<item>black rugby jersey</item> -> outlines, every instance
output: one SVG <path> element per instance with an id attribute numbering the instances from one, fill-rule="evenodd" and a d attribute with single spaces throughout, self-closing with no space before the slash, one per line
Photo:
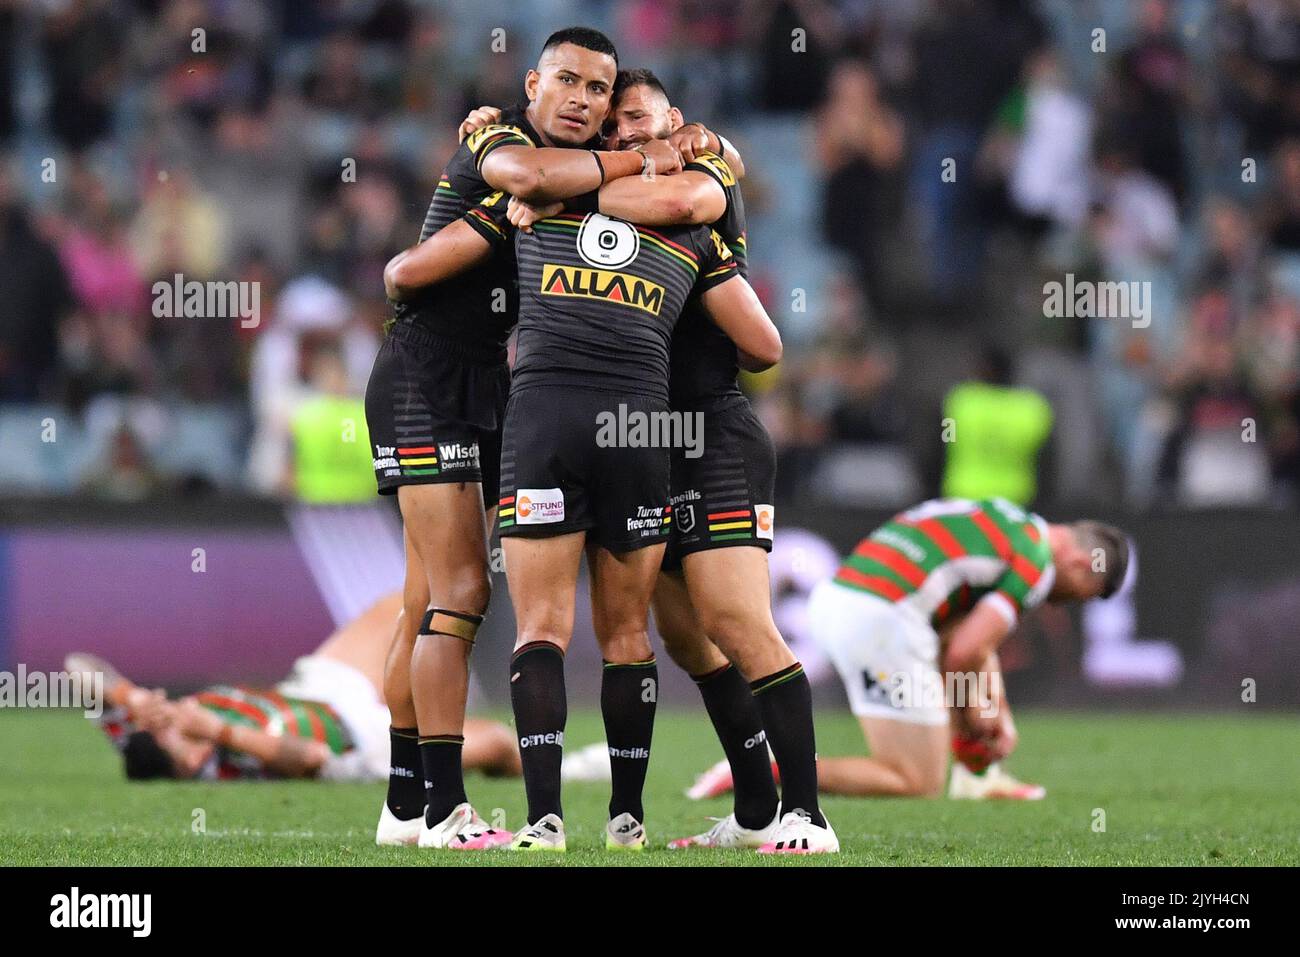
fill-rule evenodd
<path id="1" fill-rule="evenodd" d="M 519 323 L 513 379 L 515 389 L 543 383 L 668 399 L 669 353 L 673 328 L 688 298 L 739 275 L 737 260 L 719 234 L 705 225 L 650 229 L 596 213 L 564 213 L 535 223 L 531 233 L 517 231 L 514 238 L 520 292 Z"/>
<path id="2" fill-rule="evenodd" d="M 393 303 L 396 321 L 410 321 L 455 341 L 484 358 L 504 360 L 506 341 L 518 315 L 518 301 L 513 251 L 508 244 L 500 244 L 491 259 L 459 275 L 419 290 L 410 300 Z M 503 112 L 500 122 L 483 128 L 469 135 L 456 151 L 443 172 L 425 218 L 420 237 L 421 242 L 455 220 L 477 213 L 484 200 L 498 200 L 503 211 L 507 199 L 483 180 L 480 170 L 484 160 L 493 150 L 506 145 L 540 146 L 542 141 L 526 118 L 523 108 L 516 106 Z M 483 228 L 502 232 L 492 220 Z"/>
<path id="3" fill-rule="evenodd" d="M 670 403 L 674 409 L 708 411 L 731 404 L 743 396 L 737 382 L 739 366 L 737 349 L 731 339 L 712 320 L 700 303 L 697 295 L 692 295 L 675 328 L 671 346 Z M 746 221 L 740 187 L 736 177 L 724 158 L 711 152 L 701 152 L 684 169 L 701 171 L 713 177 L 723 189 L 726 196 L 726 208 L 722 216 L 711 225 L 722 237 L 734 255 L 740 275 L 747 277 Z"/>

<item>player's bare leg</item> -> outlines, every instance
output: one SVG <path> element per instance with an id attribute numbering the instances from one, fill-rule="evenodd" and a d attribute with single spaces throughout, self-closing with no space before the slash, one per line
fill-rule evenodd
<path id="1" fill-rule="evenodd" d="M 419 735 L 419 749 L 426 789 L 425 827 L 420 836 L 421 846 L 475 848 L 495 846 L 508 835 L 479 825 L 465 795 L 462 754 L 465 710 L 469 678 L 469 656 L 490 597 L 487 539 L 480 484 L 469 482 L 403 486 L 397 491 L 405 529 L 425 575 L 429 599 L 428 611 L 423 611 L 411 658 L 410 679 Z"/>
<path id="2" fill-rule="evenodd" d="M 780 635 L 771 614 L 769 574 L 766 551 L 757 547 L 743 546 L 694 552 L 683 557 L 683 569 L 689 595 L 705 634 L 736 665 L 749 682 L 762 724 L 780 770 L 782 790 L 782 834 L 773 834 L 782 851 L 791 842 L 838 850 L 838 843 L 825 820 L 818 802 L 816 751 L 810 684 L 803 669 Z"/>
<path id="3" fill-rule="evenodd" d="M 429 604 L 428 582 L 422 564 L 405 530 L 406 574 L 395 619 L 392 637 L 384 663 L 382 682 L 383 695 L 390 714 L 390 773 L 385 805 L 377 832 L 377 842 L 384 844 L 415 844 L 418 840 L 426 803 L 424 773 L 420 756 L 418 720 L 412 691 L 411 664 L 419 625 Z"/>
<path id="4" fill-rule="evenodd" d="M 528 805 L 528 826 L 517 833 L 514 846 L 522 850 L 564 850 L 560 773 L 567 708 L 564 674 L 564 656 L 571 639 L 575 615 L 577 581 L 586 533 L 580 531 L 548 538 L 503 537 L 502 542 L 512 604 L 516 613 L 517 637 L 510 668 L 510 689 Z"/>
<path id="5" fill-rule="evenodd" d="M 819 784 L 824 793 L 851 796 L 895 796 L 936 797 L 942 794 L 947 770 L 949 731 L 947 725 L 931 725 L 882 718 L 859 717 L 871 756 L 821 758 L 818 762 Z"/>
<path id="6" fill-rule="evenodd" d="M 727 759 L 705 773 L 712 781 L 703 781 L 703 792 L 689 791 L 691 797 L 705 797 L 734 791 L 733 813 L 704 833 L 671 841 L 669 847 L 709 846 L 713 847 L 762 846 L 779 809 L 779 799 L 769 760 L 766 733 L 748 681 L 708 637 L 697 615 L 681 572 L 661 573 L 654 594 L 653 607 L 656 624 L 668 656 L 694 679 Z"/>

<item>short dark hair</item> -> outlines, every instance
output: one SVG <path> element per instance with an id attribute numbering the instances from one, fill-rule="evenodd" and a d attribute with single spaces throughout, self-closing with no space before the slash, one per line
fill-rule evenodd
<path id="1" fill-rule="evenodd" d="M 1074 523 L 1073 528 L 1080 546 L 1101 559 L 1101 568 L 1096 571 L 1103 576 L 1103 587 L 1099 597 L 1108 599 L 1121 587 L 1125 579 L 1129 562 L 1129 544 L 1127 536 L 1118 528 L 1095 521 L 1080 521 Z"/>
<path id="2" fill-rule="evenodd" d="M 555 31 L 546 40 L 539 55 L 566 42 L 592 51 L 610 56 L 617 66 L 618 60 L 617 51 L 612 41 L 600 31 L 586 27 L 574 26 Z"/>
<path id="3" fill-rule="evenodd" d="M 622 94 L 631 88 L 638 86 L 647 86 L 661 94 L 665 99 L 671 102 L 665 87 L 652 70 L 643 68 L 620 71 L 617 74 L 611 99 L 611 103 L 617 103 Z"/>
<path id="4" fill-rule="evenodd" d="M 152 733 L 143 730 L 131 733 L 127 738 L 122 749 L 126 775 L 129 780 L 145 780 L 176 777 L 176 767 L 170 755 L 160 746 Z"/>

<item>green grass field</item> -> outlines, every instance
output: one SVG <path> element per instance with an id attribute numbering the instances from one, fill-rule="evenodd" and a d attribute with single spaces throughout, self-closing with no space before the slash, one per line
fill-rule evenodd
<path id="1" fill-rule="evenodd" d="M 1020 777 L 1047 785 L 1048 799 L 1037 804 L 827 799 L 824 806 L 841 839 L 845 853 L 818 863 L 873 865 L 1293 865 L 1300 862 L 1300 722 L 1289 716 L 1112 716 L 1029 713 L 1018 716 L 1023 745 L 1010 766 Z M 810 860 L 774 860 L 740 852 L 671 852 L 661 847 L 669 837 L 704 829 L 707 816 L 727 813 L 728 801 L 690 802 L 681 793 L 697 772 L 721 755 L 703 716 L 667 712 L 659 717 L 646 800 L 649 832 L 658 849 L 642 855 L 608 855 L 601 847 L 607 792 L 604 784 L 569 785 L 565 795 L 568 855 L 470 855 L 373 846 L 373 826 L 383 786 L 311 783 L 127 784 L 104 737 L 76 713 L 8 712 L 0 715 L 0 863 L 26 865 L 409 865 L 454 864 L 808 865 Z M 502 807 L 508 827 L 521 821 L 524 807 L 521 781 L 470 777 L 470 797 L 485 816 Z M 819 747 L 824 754 L 856 752 L 862 747 L 856 725 L 848 714 L 820 713 L 818 719 Z M 584 712 L 571 716 L 567 738 L 575 746 L 600 739 L 599 716 Z M 1094 831 L 1094 808 L 1105 810 L 1105 833 Z M 197 808 L 205 816 L 206 834 L 191 830 Z"/>

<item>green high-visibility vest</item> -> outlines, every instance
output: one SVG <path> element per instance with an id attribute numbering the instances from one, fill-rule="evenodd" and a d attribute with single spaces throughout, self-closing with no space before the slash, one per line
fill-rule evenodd
<path id="1" fill-rule="evenodd" d="M 377 494 L 363 401 L 351 398 L 325 395 L 307 400 L 296 412 L 292 421 L 295 484 L 298 496 L 304 502 L 319 504 L 339 504 L 370 501 Z"/>
<path id="2" fill-rule="evenodd" d="M 957 384 L 947 395 L 944 402 L 945 427 L 951 427 L 951 436 L 945 429 L 946 457 L 942 491 L 944 496 L 977 499 L 1000 497 L 1025 506 L 1036 496 L 1037 455 L 1052 429 L 1053 414 L 1050 404 L 1042 395 L 1030 389 L 1007 387 L 978 382 Z"/>

